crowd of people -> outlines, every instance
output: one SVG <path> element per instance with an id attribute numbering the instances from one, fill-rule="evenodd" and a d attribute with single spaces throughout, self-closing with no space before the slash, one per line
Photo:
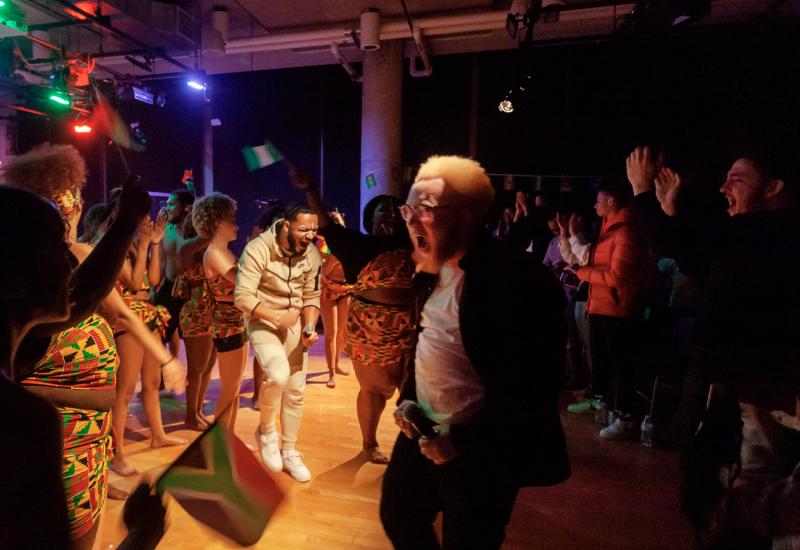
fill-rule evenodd
<path id="1" fill-rule="evenodd" d="M 673 328 L 691 326 L 685 368 L 668 356 L 671 374 L 682 378 L 683 394 L 672 432 L 683 461 L 682 504 L 702 548 L 792 548 L 799 536 L 797 467 L 800 462 L 800 390 L 791 319 L 800 297 L 791 277 L 799 258 L 794 164 L 771 147 L 753 147 L 738 153 L 721 188 L 728 212 L 698 202 L 688 177 L 669 167 L 658 150 L 638 146 L 626 160 L 627 180 L 607 181 L 596 190 L 595 216 L 558 199 L 521 190 L 509 196 L 498 195 L 484 169 L 474 160 L 452 156 L 432 157 L 421 166 L 406 198 L 378 195 L 363 209 L 363 233 L 346 226 L 339 211 L 330 211 L 310 179 L 291 167 L 292 183 L 305 194 L 305 203 L 269 206 L 255 226 L 239 259 L 229 247 L 238 237 L 235 200 L 219 192 L 197 198 L 189 189 L 176 189 L 154 219 L 150 219 L 150 199 L 134 177 L 86 213 L 80 238 L 86 166 L 73 146 L 44 144 L 5 163 L 0 196 L 10 265 L 2 274 L 4 332 L 0 387 L 18 426 L 3 462 L 2 490 L 7 502 L 0 511 L 0 539 L 17 548 L 92 548 L 106 497 L 125 498 L 108 487 L 109 470 L 126 477 L 139 474 L 124 455 L 127 411 L 138 382 L 153 447 L 187 443 L 166 433 L 161 418 L 159 387 L 186 393 L 186 427 L 202 431 L 212 423 L 203 408 L 212 367 L 218 363 L 220 384 L 213 421 L 234 429 L 249 346 L 254 353 L 254 405 L 261 413 L 254 440 L 265 468 L 307 483 L 313 477 L 298 449 L 310 348 L 317 342 L 321 314 L 330 389 L 336 389 L 336 375 L 349 375 L 340 354 L 349 356 L 359 388 L 354 410 L 361 429 L 363 459 L 386 466 L 380 508 L 381 523 L 395 548 L 498 548 L 521 487 L 559 484 L 571 475 L 560 411 L 596 415 L 600 438 L 614 441 L 638 438 L 640 422 L 652 405 L 638 392 L 648 383 L 639 343 L 653 308 L 672 310 Z M 128 498 L 129 548 L 154 547 L 163 532 L 163 507 L 145 484 Z M 401 432 L 390 455 L 379 448 L 376 434 L 381 413 L 397 390 L 400 395 L 394 417 Z M 659 291 L 658 266 L 670 266 L 669 289 Z M 573 404 L 561 399 L 564 386 L 585 394 Z M 443 513 L 441 543 L 432 525 L 438 511 Z M 678 308 L 679 285 L 693 288 Z M 36 491 L 21 483 L 29 473 Z M 187 365 L 178 359 L 182 339 Z"/>

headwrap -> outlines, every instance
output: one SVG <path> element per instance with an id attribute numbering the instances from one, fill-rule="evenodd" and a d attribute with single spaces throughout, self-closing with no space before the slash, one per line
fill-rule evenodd
<path id="1" fill-rule="evenodd" d="M 81 193 L 80 189 L 76 189 L 72 190 L 68 190 L 57 194 L 52 199 L 59 211 L 63 219 L 67 220 L 81 202 Z"/>

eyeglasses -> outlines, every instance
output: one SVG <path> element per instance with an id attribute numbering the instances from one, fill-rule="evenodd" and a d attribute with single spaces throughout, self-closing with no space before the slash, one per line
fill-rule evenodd
<path id="1" fill-rule="evenodd" d="M 400 206 L 399 208 L 402 219 L 407 222 L 415 215 L 422 223 L 428 223 L 433 220 L 435 211 L 441 209 L 454 209 L 465 208 L 462 206 L 437 206 L 422 204 L 416 204 L 412 205 L 407 203 Z"/>

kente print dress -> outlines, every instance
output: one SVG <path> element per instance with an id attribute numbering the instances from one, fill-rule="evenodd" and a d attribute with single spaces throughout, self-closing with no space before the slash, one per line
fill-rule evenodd
<path id="1" fill-rule="evenodd" d="M 414 322 L 411 305 L 385 305 L 358 298 L 359 293 L 369 290 L 384 288 L 401 289 L 410 289 L 415 267 L 408 249 L 394 249 L 379 254 L 368 262 L 361 270 L 355 283 L 352 287 L 353 300 L 350 305 L 347 324 L 346 353 L 355 362 L 374 368 L 395 368 L 404 366 L 409 356 L 414 340 Z"/>
<path id="2" fill-rule="evenodd" d="M 181 309 L 179 319 L 179 326 L 183 337 L 189 337 L 210 336 L 210 330 L 213 306 L 213 298 L 206 279 L 202 262 L 199 262 L 179 276 L 176 281 L 172 293 L 173 297 L 186 300 Z"/>
<path id="3" fill-rule="evenodd" d="M 67 407 L 56 407 L 62 419 L 64 452 L 63 457 L 63 476 L 72 538 L 77 539 L 89 532 L 98 519 L 106 498 L 108 474 L 108 466 L 113 455 L 111 431 L 111 412 Z M 98 314 L 94 314 L 81 323 L 54 336 L 45 355 L 37 364 L 32 374 L 21 382 L 26 385 L 36 385 L 89 391 L 115 388 L 115 381 L 118 359 L 111 328 L 106 320 Z"/>
<path id="4" fill-rule="evenodd" d="M 221 301 L 216 298 L 232 297 L 236 286 L 221 276 L 218 276 L 208 281 L 208 286 L 213 298 L 212 302 L 211 319 L 209 332 L 213 339 L 223 339 L 245 333 L 243 314 L 239 309 L 235 307 L 232 301 Z"/>

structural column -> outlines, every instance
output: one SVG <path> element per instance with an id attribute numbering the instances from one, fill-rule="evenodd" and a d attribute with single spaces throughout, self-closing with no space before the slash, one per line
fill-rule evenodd
<path id="1" fill-rule="evenodd" d="M 360 190 L 360 198 L 361 212 L 369 200 L 381 194 L 401 195 L 402 98 L 403 80 L 403 41 L 383 41 L 380 49 L 364 52 L 363 70 Z"/>

